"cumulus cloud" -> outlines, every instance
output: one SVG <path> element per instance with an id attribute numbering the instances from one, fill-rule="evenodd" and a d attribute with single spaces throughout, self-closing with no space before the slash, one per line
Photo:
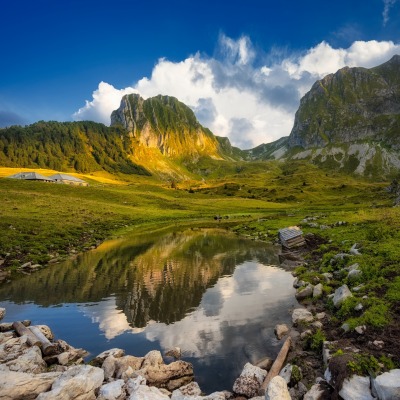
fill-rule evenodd
<path id="1" fill-rule="evenodd" d="M 384 6 L 383 13 L 382 11 L 383 22 L 383 26 L 387 26 L 386 25 L 389 20 L 389 16 L 390 10 L 397 2 L 397 0 L 383 0 Z"/>
<path id="2" fill-rule="evenodd" d="M 390 41 L 355 41 L 349 48 L 334 48 L 328 42 L 323 42 L 301 53 L 290 54 L 274 51 L 274 55 L 267 64 L 254 48 L 249 37 L 244 36 L 236 40 L 221 34 L 214 57 L 209 57 L 197 53 L 179 62 L 172 62 L 166 59 L 159 59 L 150 76 L 142 78 L 131 87 L 120 89 L 102 81 L 93 93 L 93 99 L 74 114 L 74 119 L 89 119 L 109 124 L 111 112 L 118 107 L 122 96 L 128 93 L 138 93 L 145 98 L 160 94 L 174 96 L 192 108 L 200 122 L 212 130 L 216 135 L 229 137 L 233 144 L 242 148 L 250 148 L 262 143 L 270 142 L 290 133 L 300 98 L 308 91 L 316 80 L 345 66 L 355 66 L 370 67 L 378 65 L 400 52 L 400 45 Z"/>

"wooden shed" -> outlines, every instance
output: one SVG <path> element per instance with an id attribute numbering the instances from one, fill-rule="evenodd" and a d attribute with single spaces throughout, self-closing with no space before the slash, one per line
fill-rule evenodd
<path id="1" fill-rule="evenodd" d="M 284 228 L 279 230 L 279 239 L 282 245 L 287 248 L 292 248 L 302 246 L 306 244 L 303 234 L 299 227 L 295 226 L 290 227 Z"/>

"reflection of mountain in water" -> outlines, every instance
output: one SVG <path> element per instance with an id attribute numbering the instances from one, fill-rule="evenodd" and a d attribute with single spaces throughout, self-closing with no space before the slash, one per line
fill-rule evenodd
<path id="1" fill-rule="evenodd" d="M 151 319 L 168 324 L 182 319 L 187 313 L 198 306 L 207 288 L 213 286 L 221 276 L 232 274 L 236 266 L 246 261 L 255 260 L 263 264 L 276 263 L 275 249 L 271 246 L 239 238 L 219 230 L 189 230 L 141 237 L 124 241 L 108 249 L 100 248 L 95 251 L 81 255 L 75 260 L 37 272 L 31 276 L 18 279 L 0 289 L 0 300 L 11 298 L 15 303 L 31 301 L 44 306 L 49 306 L 62 303 L 74 303 L 97 302 L 110 296 L 115 296 L 118 309 L 123 310 L 130 324 L 135 327 L 144 327 Z"/>

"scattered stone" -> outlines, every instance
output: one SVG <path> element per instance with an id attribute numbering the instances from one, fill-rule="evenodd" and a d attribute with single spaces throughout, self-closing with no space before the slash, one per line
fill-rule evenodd
<path id="1" fill-rule="evenodd" d="M 122 349 L 116 348 L 112 348 L 97 355 L 91 362 L 92 365 L 97 366 L 101 366 L 104 361 L 107 357 L 112 356 L 116 358 L 120 358 L 124 356 L 126 352 Z"/>
<path id="2" fill-rule="evenodd" d="M 31 267 L 32 263 L 31 262 L 27 262 L 23 264 L 19 267 L 22 269 L 27 269 Z"/>
<path id="3" fill-rule="evenodd" d="M 289 329 L 287 325 L 285 324 L 279 324 L 275 326 L 274 332 L 278 340 L 281 340 L 289 331 Z"/>
<path id="4" fill-rule="evenodd" d="M 0 363 L 4 363 L 16 359 L 26 352 L 29 347 L 27 343 L 27 336 L 21 336 L 7 340 L 6 342 L 0 345 Z"/>
<path id="5" fill-rule="evenodd" d="M 304 396 L 303 400 L 325 400 L 325 391 L 322 385 L 318 383 L 316 384 L 314 384 L 311 388 Z"/>
<path id="6" fill-rule="evenodd" d="M 322 348 L 322 352 L 323 362 L 325 367 L 328 366 L 329 361 L 332 357 L 331 350 L 332 345 L 336 342 L 324 341 L 323 344 Z"/>
<path id="7" fill-rule="evenodd" d="M 384 344 L 384 342 L 379 340 L 375 340 L 373 343 L 373 345 L 380 349 L 383 348 Z"/>
<path id="8" fill-rule="evenodd" d="M 351 271 L 355 270 L 359 270 L 359 263 L 355 263 L 345 268 L 346 270 L 350 272 Z"/>
<path id="9" fill-rule="evenodd" d="M 316 314 L 316 318 L 319 320 L 322 320 L 326 318 L 326 314 L 325 312 L 321 312 Z"/>
<path id="10" fill-rule="evenodd" d="M 293 283 L 293 287 L 297 289 L 301 287 L 306 285 L 306 282 L 302 280 L 299 280 L 297 277 Z"/>
<path id="11" fill-rule="evenodd" d="M 362 271 L 357 269 L 355 269 L 348 272 L 347 279 L 351 281 L 355 281 L 356 280 L 360 277 L 362 276 Z"/>
<path id="12" fill-rule="evenodd" d="M 136 371 L 140 369 L 143 363 L 144 359 L 143 357 L 136 357 L 128 355 L 119 358 L 115 358 L 115 376 L 118 379 L 122 378 L 123 374 L 127 372 L 128 371 L 126 378 L 129 378 L 133 371 Z M 132 372 L 130 374 L 129 368 L 131 368 Z M 114 360 L 110 359 L 110 363 Z"/>
<path id="13" fill-rule="evenodd" d="M 364 377 L 353 375 L 350 379 L 346 378 L 343 382 L 341 390 L 339 391 L 339 395 L 345 400 L 372 400 L 374 399 L 370 391 L 370 377 Z"/>
<path id="14" fill-rule="evenodd" d="M 178 389 L 174 390 L 171 397 L 171 400 L 177 400 L 181 399 L 186 396 L 200 396 L 201 394 L 201 390 L 199 386 L 196 382 L 191 382 L 190 384 L 183 386 Z"/>
<path id="15" fill-rule="evenodd" d="M 380 399 L 385 400 L 400 399 L 400 369 L 395 369 L 384 373 L 372 380 L 373 393 Z"/>
<path id="16" fill-rule="evenodd" d="M 117 360 L 113 355 L 109 355 L 104 361 L 102 365 L 101 366 L 104 372 L 104 377 L 105 381 L 110 381 L 115 376 L 116 366 L 116 360 Z"/>
<path id="17" fill-rule="evenodd" d="M 356 332 L 361 335 L 364 334 L 367 328 L 366 325 L 361 325 L 363 326 L 357 326 L 355 329 Z"/>
<path id="18" fill-rule="evenodd" d="M 234 383 L 233 387 L 233 391 L 237 394 L 251 398 L 257 396 L 260 388 L 267 374 L 268 373 L 264 370 L 249 363 L 246 363 L 243 370 L 241 374 Z"/>
<path id="19" fill-rule="evenodd" d="M 4 308 L 0 308 L 0 319 L 1 321 L 4 317 L 6 313 L 6 309 Z"/>
<path id="20" fill-rule="evenodd" d="M 352 297 L 351 291 L 349 289 L 347 285 L 344 285 L 340 287 L 334 292 L 333 300 L 334 306 L 338 308 L 342 303 L 344 300 L 350 297 Z"/>
<path id="21" fill-rule="evenodd" d="M 349 252 L 351 252 L 349 253 L 356 256 L 361 255 L 361 254 L 357 248 L 358 245 L 357 244 L 356 242 L 351 248 Z"/>
<path id="22" fill-rule="evenodd" d="M 121 380 L 116 380 L 112 382 L 107 383 L 104 385 L 100 387 L 99 394 L 97 398 L 97 400 L 121 400 L 125 399 L 125 392 L 124 388 L 123 388 L 125 384 L 124 380 L 120 379 Z"/>
<path id="23" fill-rule="evenodd" d="M 57 372 L 44 373 L 36 374 L 10 371 L 3 368 L 0 372 L 0 387 L 1 399 L 8 400 L 16 399 L 31 400 L 36 399 L 39 394 L 48 390 L 49 390 L 53 383 L 61 374 Z"/>
<path id="24" fill-rule="evenodd" d="M 332 279 L 333 279 L 333 274 L 328 272 L 324 273 L 322 273 L 322 275 L 327 283 L 328 282 Z"/>
<path id="25" fill-rule="evenodd" d="M 129 400 L 169 400 L 169 399 L 168 395 L 162 393 L 160 389 L 157 388 L 152 386 L 152 387 L 144 385 L 141 385 L 130 395 Z"/>
<path id="26" fill-rule="evenodd" d="M 354 286 L 352 290 L 356 292 L 360 291 L 364 286 L 364 284 L 361 284 L 355 287 Z"/>
<path id="27" fill-rule="evenodd" d="M 323 285 L 320 283 L 316 285 L 313 289 L 313 298 L 317 298 L 321 296 L 322 296 L 323 292 Z"/>
<path id="28" fill-rule="evenodd" d="M 307 330 L 303 331 L 300 335 L 301 339 L 303 339 L 307 338 L 307 337 L 312 335 L 314 333 L 310 330 Z"/>
<path id="29" fill-rule="evenodd" d="M 313 293 L 313 285 L 309 284 L 304 288 L 301 288 L 295 295 L 295 296 L 297 300 L 301 300 L 311 296 Z"/>
<path id="30" fill-rule="evenodd" d="M 148 384 L 156 386 L 161 388 L 162 387 L 166 388 L 171 391 L 176 389 L 183 385 L 190 383 L 193 379 L 193 365 L 184 361 L 178 360 L 167 365 L 163 364 L 155 366 L 150 365 L 135 372 L 146 378 Z M 124 356 L 128 358 L 133 356 Z M 131 367 L 135 370 L 134 366 Z M 117 363 L 121 360 L 120 358 Z"/>
<path id="31" fill-rule="evenodd" d="M 283 378 L 279 376 L 275 376 L 270 382 L 267 389 L 265 396 L 265 400 L 291 400 L 291 399 L 287 386 L 286 382 Z"/>
<path id="32" fill-rule="evenodd" d="M 292 315 L 292 321 L 294 325 L 297 325 L 298 323 L 305 322 L 312 322 L 314 319 L 310 311 L 307 310 L 303 308 L 296 308 L 298 309 L 294 309 Z"/>
<path id="33" fill-rule="evenodd" d="M 256 366 L 263 369 L 267 371 L 269 371 L 273 363 L 273 361 L 272 359 L 268 357 L 264 357 L 256 362 L 255 365 Z"/>
<path id="34" fill-rule="evenodd" d="M 303 399 L 303 398 L 307 391 L 307 387 L 301 382 L 298 382 L 295 386 L 290 389 L 289 392 L 290 395 L 292 400 L 298 400 Z"/>
<path id="35" fill-rule="evenodd" d="M 165 352 L 165 356 L 170 357 L 172 357 L 177 360 L 181 358 L 181 351 L 180 347 L 175 347 Z"/>
<path id="36" fill-rule="evenodd" d="M 323 326 L 323 325 L 320 321 L 317 321 L 313 322 L 311 326 L 317 330 L 322 328 Z"/>
<path id="37" fill-rule="evenodd" d="M 59 376 L 51 386 L 51 391 L 39 394 L 36 400 L 48 400 L 61 399 L 65 400 L 80 399 L 95 399 L 95 391 L 102 385 L 104 378 L 104 373 L 102 369 L 86 365 L 81 366 L 73 366 Z"/>
<path id="38" fill-rule="evenodd" d="M 346 333 L 350 331 L 350 325 L 348 323 L 344 323 L 343 325 L 342 323 L 341 329 Z"/>
<path id="39" fill-rule="evenodd" d="M 144 368 L 148 366 L 152 366 L 153 367 L 158 366 L 164 363 L 162 356 L 160 351 L 154 350 L 149 352 L 145 355 L 144 360 L 142 366 Z"/>
<path id="40" fill-rule="evenodd" d="M 146 379 L 140 375 L 139 375 L 135 378 L 130 378 L 126 383 L 125 388 L 128 394 L 132 394 L 133 392 L 137 390 L 140 385 L 146 385 Z"/>
<path id="41" fill-rule="evenodd" d="M 288 364 L 280 371 L 279 376 L 283 378 L 287 384 L 289 384 L 291 380 L 293 366 L 290 364 Z"/>
<path id="42" fill-rule="evenodd" d="M 358 303 L 354 308 L 355 311 L 361 311 L 363 309 L 363 305 L 360 303 Z"/>
<path id="43" fill-rule="evenodd" d="M 13 360 L 9 361 L 5 364 L 10 371 L 20 372 L 31 373 L 37 374 L 46 372 L 47 366 L 46 362 L 42 358 L 42 354 L 38 346 L 34 346 L 27 349 L 17 358 Z"/>

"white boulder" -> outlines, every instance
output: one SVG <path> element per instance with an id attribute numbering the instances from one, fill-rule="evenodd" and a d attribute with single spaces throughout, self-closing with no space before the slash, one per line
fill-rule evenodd
<path id="1" fill-rule="evenodd" d="M 294 309 L 292 315 L 292 321 L 294 325 L 296 325 L 301 322 L 312 322 L 314 318 L 310 311 L 307 310 L 303 308 L 296 308 L 298 309 Z"/>
<path id="2" fill-rule="evenodd" d="M 395 369 L 384 373 L 376 377 L 373 381 L 373 388 L 379 399 L 384 400 L 389 400 L 400 399 L 400 369 Z"/>
<path id="3" fill-rule="evenodd" d="M 288 390 L 286 382 L 283 378 L 279 376 L 275 376 L 270 382 L 267 388 L 267 390 L 265 396 L 265 400 L 291 400 L 291 397 Z"/>
<path id="4" fill-rule="evenodd" d="M 238 394 L 250 398 L 257 396 L 260 388 L 267 374 L 268 373 L 264 370 L 249 363 L 246 363 L 244 367 L 240 376 L 236 380 L 233 386 L 233 391 Z"/>
<path id="5" fill-rule="evenodd" d="M 370 381 L 369 377 L 365 377 L 354 375 L 349 379 L 344 379 L 341 390 L 339 391 L 339 395 L 345 400 L 375 400 L 371 393 L 370 388 Z"/>
<path id="6" fill-rule="evenodd" d="M 340 306 L 343 302 L 345 300 L 350 297 L 352 297 L 352 294 L 347 285 L 344 285 L 340 287 L 334 292 L 333 301 L 335 307 L 340 307 Z"/>

